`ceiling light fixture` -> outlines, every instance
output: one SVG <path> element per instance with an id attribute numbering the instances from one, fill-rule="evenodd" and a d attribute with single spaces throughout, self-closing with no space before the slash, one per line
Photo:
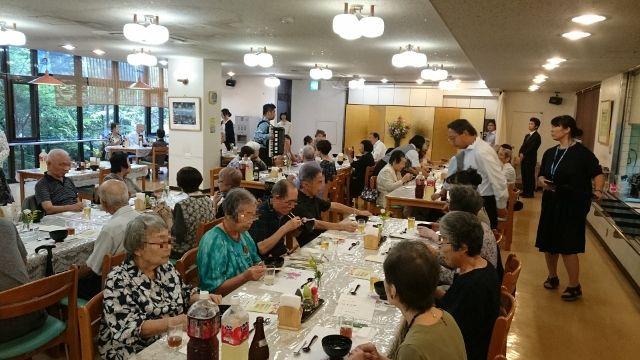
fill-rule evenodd
<path id="1" fill-rule="evenodd" d="M 127 61 L 130 65 L 137 66 L 150 66 L 148 67 L 156 66 L 158 62 L 156 57 L 150 54 L 148 49 L 140 48 L 140 50 L 135 50 L 134 53 L 127 55 Z"/>
<path id="2" fill-rule="evenodd" d="M 273 59 L 272 55 L 268 53 L 265 46 L 262 51 L 253 52 L 253 48 L 250 48 L 250 52 L 244 55 L 244 62 L 246 66 L 252 67 L 259 66 L 264 68 L 268 68 L 274 65 Z"/>
<path id="3" fill-rule="evenodd" d="M 424 81 L 422 78 L 418 78 L 420 79 L 415 80 L 417 84 L 421 85 L 422 83 L 423 85 Z"/>
<path id="4" fill-rule="evenodd" d="M 591 33 L 580 31 L 570 31 L 572 32 L 563 33 L 562 36 L 563 37 L 572 41 L 574 41 L 591 36 Z"/>
<path id="5" fill-rule="evenodd" d="M 486 88 L 486 84 L 484 80 L 480 80 L 479 79 L 478 84 L 481 88 Z"/>
<path id="6" fill-rule="evenodd" d="M 379 81 L 382 83 L 386 84 L 388 81 L 388 79 L 384 78 L 383 78 Z"/>
<path id="7" fill-rule="evenodd" d="M 48 67 L 48 60 L 46 57 L 41 60 L 41 64 L 45 67 L 45 74 L 29 82 L 29 84 L 40 85 L 48 85 L 57 86 L 64 85 L 64 83 L 49 74 Z"/>
<path id="8" fill-rule="evenodd" d="M 443 68 L 442 64 L 439 69 L 436 65 L 434 65 L 430 68 L 424 69 L 421 72 L 421 77 L 422 79 L 435 82 L 447 79 L 449 74 L 448 71 Z"/>
<path id="9" fill-rule="evenodd" d="M 566 61 L 566 59 L 559 57 L 553 57 L 548 59 L 547 58 L 547 63 L 554 64 L 558 64 L 562 63 Z"/>
<path id="10" fill-rule="evenodd" d="M 534 92 L 532 91 L 537 91 L 539 89 L 539 85 L 533 84 L 534 85 L 530 85 L 528 89 L 529 91 Z"/>
<path id="11" fill-rule="evenodd" d="M 606 20 L 606 17 L 600 15 L 592 14 L 584 14 L 586 15 L 577 16 L 573 18 L 572 19 L 573 22 L 578 23 L 584 25 L 592 25 L 592 24 Z"/>
<path id="12" fill-rule="evenodd" d="M 97 55 L 100 56 L 102 56 L 107 53 L 106 52 L 100 49 L 94 49 L 92 52 Z"/>
<path id="13" fill-rule="evenodd" d="M 236 74 L 234 72 L 230 71 L 226 74 L 230 77 L 232 77 Z"/>
<path id="14" fill-rule="evenodd" d="M 332 28 L 334 32 L 344 39 L 349 40 L 354 40 L 363 36 L 369 38 L 375 38 L 381 36 L 384 32 L 384 23 L 383 19 L 374 15 L 374 5 L 371 5 L 369 16 L 362 14 L 363 6 L 361 5 L 354 5 L 349 8 L 349 4 L 345 1 L 344 6 L 344 13 L 334 16 L 332 23 Z"/>
<path id="15" fill-rule="evenodd" d="M 269 87 L 274 88 L 279 86 L 280 84 L 280 79 L 279 79 L 273 74 L 268 77 L 264 79 L 264 84 Z"/>
<path id="16" fill-rule="evenodd" d="M 548 63 L 547 63 L 542 66 L 542 67 L 547 70 L 552 70 L 560 66 L 558 64 Z"/>
<path id="17" fill-rule="evenodd" d="M 546 81 L 546 78 L 539 78 L 537 77 L 533 79 L 533 83 L 538 84 L 540 84 Z"/>
<path id="18" fill-rule="evenodd" d="M 348 82 L 348 87 L 351 89 L 359 89 L 364 88 L 365 84 L 365 79 L 357 76 L 356 77 Z"/>
<path id="19" fill-rule="evenodd" d="M 125 24 L 123 28 L 123 33 L 126 38 L 131 41 L 151 45 L 159 45 L 169 41 L 169 32 L 167 28 L 159 24 L 159 17 L 151 15 L 143 15 L 144 20 L 138 23 L 138 16 L 134 14 L 132 23 Z"/>
<path id="20" fill-rule="evenodd" d="M 159 65 L 163 66 L 167 66 L 168 64 L 168 60 L 166 59 L 159 59 L 158 62 Z"/>
<path id="21" fill-rule="evenodd" d="M 320 67 L 316 64 L 314 68 L 310 69 L 309 74 L 310 77 L 314 80 L 322 80 L 320 79 L 328 80 L 332 78 L 332 72 L 326 65 L 323 69 L 323 67 Z"/>
<path id="22" fill-rule="evenodd" d="M 21 46 L 26 44 L 26 39 L 25 34 L 21 32 L 16 29 L 16 25 L 14 22 L 12 28 L 7 26 L 6 22 L 0 22 L 0 46 L 8 45 L 17 46 Z"/>
<path id="23" fill-rule="evenodd" d="M 454 79 L 456 80 L 450 79 L 452 80 L 444 80 L 439 82 L 438 85 L 439 88 L 446 91 L 451 91 L 456 90 L 461 82 L 459 79 Z"/>
<path id="24" fill-rule="evenodd" d="M 401 68 L 409 66 L 418 68 L 419 67 L 423 67 L 427 65 L 427 58 L 426 54 L 420 52 L 420 48 L 416 47 L 417 52 L 413 50 L 413 46 L 410 44 L 403 50 L 402 46 L 400 49 L 400 53 L 393 55 L 392 60 L 392 65 L 395 67 Z"/>
<path id="25" fill-rule="evenodd" d="M 63 44 L 65 45 L 61 45 L 61 47 L 69 51 L 75 50 L 77 48 L 74 45 L 70 44 Z"/>

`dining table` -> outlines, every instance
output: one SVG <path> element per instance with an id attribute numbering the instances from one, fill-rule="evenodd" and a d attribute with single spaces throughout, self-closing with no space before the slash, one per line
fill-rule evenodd
<path id="1" fill-rule="evenodd" d="M 302 167 L 302 162 L 288 167 L 282 167 L 278 175 L 274 176 L 270 170 L 259 172 L 259 181 L 251 180 L 242 180 L 240 187 L 247 189 L 264 190 L 267 188 L 267 183 L 273 183 L 286 178 L 290 175 L 297 178 L 299 172 Z M 337 173 L 339 174 L 350 170 L 351 166 L 349 162 L 346 161 L 341 164 L 335 163 Z"/>
<path id="2" fill-rule="evenodd" d="M 119 145 L 106 146 L 105 148 L 106 158 L 110 158 L 110 154 L 114 152 L 120 151 L 131 154 L 137 158 L 142 158 L 150 155 L 152 150 L 152 146 L 140 146 L 136 144 L 131 144 L 127 146 Z"/>
<path id="3" fill-rule="evenodd" d="M 237 297 L 240 303 L 249 313 L 251 329 L 257 316 L 265 317 L 265 333 L 271 359 L 328 359 L 322 348 L 321 340 L 325 336 L 340 333 L 341 320 L 350 317 L 353 325 L 352 348 L 362 343 L 373 342 L 380 353 L 387 353 L 392 345 L 397 329 L 403 320 L 399 310 L 380 298 L 371 288 L 371 278 L 384 279 L 382 264 L 390 248 L 399 242 L 420 237 L 412 230 L 407 230 L 407 220 L 390 218 L 383 221 L 380 217 L 371 216 L 366 224 L 365 233 L 370 233 L 377 226 L 383 226 L 382 235 L 386 239 L 377 250 L 364 249 L 364 234 L 338 231 L 327 231 L 294 253 L 285 257 L 285 263 L 276 275 L 273 284 L 268 284 L 264 281 L 249 281 L 223 298 L 222 304 L 229 304 L 231 297 Z M 312 258 L 320 262 L 317 270 L 322 272 L 318 294 L 324 302 L 301 326 L 297 331 L 278 328 L 277 308 L 282 294 L 291 294 L 313 276 L 315 270 L 310 268 L 308 260 Z M 186 360 L 187 335 L 183 333 L 182 346 L 177 350 L 169 349 L 165 335 L 132 358 L 142 360 Z M 317 335 L 317 339 L 311 347 L 311 351 L 293 354 Z M 353 216 L 343 221 L 356 221 Z M 252 331 L 248 342 L 253 335 Z"/>
<path id="4" fill-rule="evenodd" d="M 425 190 L 425 195 L 421 198 L 416 198 L 415 193 L 416 186 L 415 184 L 415 180 L 407 183 L 386 194 L 386 208 L 385 210 L 395 217 L 404 217 L 403 211 L 408 207 L 425 208 L 440 210 L 444 210 L 447 203 L 441 200 L 432 200 Z M 436 180 L 436 185 L 435 192 L 439 192 L 443 185 L 447 172 L 446 167 L 433 169 Z"/>

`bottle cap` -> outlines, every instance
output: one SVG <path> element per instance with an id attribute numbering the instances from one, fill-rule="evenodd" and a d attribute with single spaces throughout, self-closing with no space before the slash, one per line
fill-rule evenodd
<path id="1" fill-rule="evenodd" d="M 199 294 L 199 297 L 197 297 L 201 300 L 210 298 L 209 297 L 209 292 L 207 291 L 201 290 Z"/>

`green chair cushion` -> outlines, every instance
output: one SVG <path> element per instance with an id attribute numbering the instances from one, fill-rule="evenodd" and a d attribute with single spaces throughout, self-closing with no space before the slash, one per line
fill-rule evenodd
<path id="1" fill-rule="evenodd" d="M 46 344 L 63 333 L 66 329 L 66 323 L 52 316 L 48 316 L 42 327 L 26 334 L 18 338 L 0 344 L 0 359 L 4 359 L 16 357 L 35 350 Z"/>
<path id="2" fill-rule="evenodd" d="M 88 301 L 84 299 L 80 298 L 77 298 L 77 307 L 81 307 L 85 306 Z M 67 305 L 68 307 L 68 298 L 66 297 L 60 301 L 60 304 L 66 307 Z"/>

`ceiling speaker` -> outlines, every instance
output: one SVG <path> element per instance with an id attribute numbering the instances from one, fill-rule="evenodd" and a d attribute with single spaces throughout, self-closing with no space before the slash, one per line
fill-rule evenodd
<path id="1" fill-rule="evenodd" d="M 561 105 L 563 101 L 563 98 L 558 96 L 551 96 L 549 99 L 549 103 L 552 104 L 557 105 Z"/>
<path id="2" fill-rule="evenodd" d="M 227 79 L 225 85 L 231 87 L 235 87 L 236 83 L 236 80 L 231 78 Z"/>

